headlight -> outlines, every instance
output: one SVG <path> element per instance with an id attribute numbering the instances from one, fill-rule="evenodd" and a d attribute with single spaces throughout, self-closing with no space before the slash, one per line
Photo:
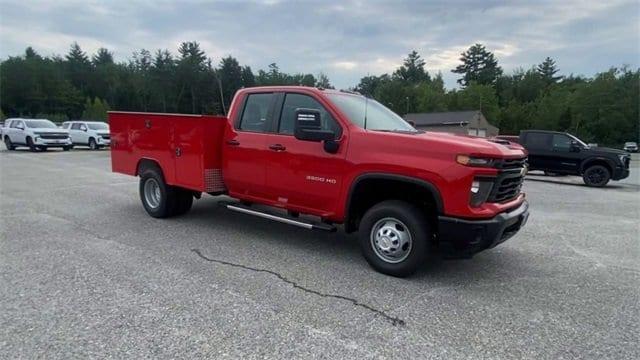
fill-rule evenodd
<path id="1" fill-rule="evenodd" d="M 466 155 L 457 155 L 456 162 L 462 165 L 468 166 L 483 167 L 490 167 L 494 164 L 494 159 L 488 158 L 473 157 Z"/>
<path id="2" fill-rule="evenodd" d="M 494 179 L 489 179 L 477 178 L 473 180 L 470 189 L 470 206 L 476 207 L 480 205 L 485 202 L 488 198 L 490 194 L 493 187 Z"/>
<path id="3" fill-rule="evenodd" d="M 624 164 L 625 163 L 628 156 L 625 154 L 620 154 L 622 155 L 618 155 L 620 162 Z"/>

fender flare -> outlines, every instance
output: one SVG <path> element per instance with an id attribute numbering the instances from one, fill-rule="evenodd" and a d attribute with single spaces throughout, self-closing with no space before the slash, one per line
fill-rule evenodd
<path id="1" fill-rule="evenodd" d="M 604 162 L 609 166 L 612 173 L 612 176 L 616 168 L 616 166 L 614 162 L 610 159 L 605 157 L 599 156 L 595 157 L 590 157 L 582 161 L 580 165 L 580 172 L 582 175 L 590 163 L 601 161 L 599 162 Z"/>
<path id="2" fill-rule="evenodd" d="M 350 220 L 350 213 L 349 211 L 352 203 L 352 199 L 354 191 L 360 182 L 371 179 L 377 179 L 392 180 L 404 182 L 417 185 L 423 187 L 430 192 L 434 199 L 437 212 L 439 215 L 444 213 L 444 207 L 441 194 L 435 185 L 428 181 L 422 179 L 390 173 L 367 173 L 359 175 L 354 179 L 349 187 L 349 190 L 346 198 L 345 209 L 345 217 L 344 224 L 348 226 Z"/>

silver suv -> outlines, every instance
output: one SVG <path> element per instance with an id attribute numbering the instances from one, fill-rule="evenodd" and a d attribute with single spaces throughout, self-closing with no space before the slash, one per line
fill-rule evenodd
<path id="1" fill-rule="evenodd" d="M 45 150 L 56 147 L 67 151 L 74 148 L 67 130 L 58 128 L 53 122 L 45 119 L 32 119 L 12 118 L 6 120 L 2 129 L 2 137 L 6 147 L 9 150 L 13 150 L 17 147 L 22 146 L 28 147 L 32 151 L 41 150 Z"/>

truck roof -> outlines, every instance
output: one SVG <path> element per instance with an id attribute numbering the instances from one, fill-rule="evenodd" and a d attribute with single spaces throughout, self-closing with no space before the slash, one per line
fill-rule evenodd
<path id="1" fill-rule="evenodd" d="M 541 133 L 558 134 L 569 134 L 566 132 L 555 131 L 545 130 L 522 130 L 520 131 L 521 135 L 523 133 L 534 132 Z"/>

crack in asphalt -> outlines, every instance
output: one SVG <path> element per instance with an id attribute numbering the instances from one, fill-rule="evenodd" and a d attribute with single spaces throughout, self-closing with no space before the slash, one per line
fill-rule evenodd
<path id="1" fill-rule="evenodd" d="M 356 299 L 340 295 L 323 293 L 319 291 L 307 288 L 299 284 L 272 270 L 256 268 L 244 265 L 207 257 L 198 249 L 190 249 L 201 258 L 207 261 L 229 266 L 239 268 L 256 272 L 260 272 L 270 274 L 276 277 L 282 281 L 293 286 L 295 288 L 304 291 L 304 292 L 326 298 L 332 298 L 347 301 L 351 303 L 355 306 L 363 308 L 377 315 L 382 317 L 394 326 L 404 326 L 406 325 L 405 321 L 397 317 L 387 314 L 385 311 L 377 309 L 367 304 L 362 303 Z"/>

